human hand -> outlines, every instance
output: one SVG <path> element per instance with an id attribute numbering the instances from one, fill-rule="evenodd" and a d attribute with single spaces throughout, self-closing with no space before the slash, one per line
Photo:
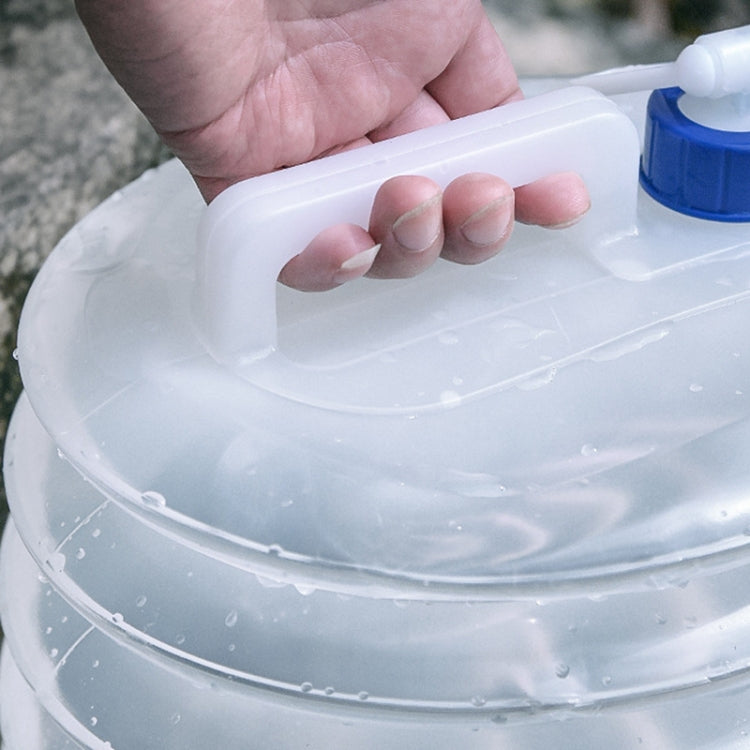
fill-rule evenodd
<path id="1" fill-rule="evenodd" d="M 103 60 L 152 124 L 166 145 L 185 163 L 207 201 L 240 180 L 490 108 L 522 97 L 515 72 L 479 0 L 299 0 L 293 3 L 256 0 L 127 0 L 77 0 L 78 11 Z M 366 274 L 384 278 L 416 275 L 440 256 L 462 263 L 477 263 L 496 254 L 510 235 L 514 219 L 549 226 L 570 225 L 589 208 L 588 194 L 577 175 L 554 175 L 514 191 L 501 177 L 471 173 L 455 180 L 442 192 L 435 182 L 420 176 L 401 176 L 384 183 L 374 201 L 368 228 L 340 224 L 321 233 L 281 271 L 280 280 L 302 290 L 324 290 Z"/>

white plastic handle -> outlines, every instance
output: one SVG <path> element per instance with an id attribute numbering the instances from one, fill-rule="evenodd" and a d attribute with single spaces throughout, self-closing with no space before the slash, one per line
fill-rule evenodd
<path id="1" fill-rule="evenodd" d="M 315 161 L 236 184 L 217 197 L 206 210 L 198 234 L 197 317 L 208 348 L 214 358 L 231 367 L 238 367 L 274 351 L 276 344 L 275 286 L 280 269 L 320 231 L 341 221 L 367 225 L 374 194 L 385 179 L 402 174 L 427 175 L 443 187 L 459 175 L 470 172 L 496 173 L 516 187 L 557 171 L 576 171 L 584 177 L 592 197 L 592 209 L 581 224 L 584 242 L 599 245 L 634 232 L 639 140 L 633 123 L 614 103 L 588 88 L 567 88 Z"/>

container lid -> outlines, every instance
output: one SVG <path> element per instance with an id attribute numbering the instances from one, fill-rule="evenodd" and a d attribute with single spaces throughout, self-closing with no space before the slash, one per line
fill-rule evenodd
<path id="1" fill-rule="evenodd" d="M 712 120 L 710 127 L 686 115 L 686 102 L 691 100 L 680 88 L 673 88 L 656 90 L 649 99 L 644 150 L 641 171 L 641 182 L 645 190 L 658 201 L 672 209 L 693 216 L 727 222 L 750 222 L 750 118 L 746 115 L 750 105 L 750 94 L 742 94 L 721 101 L 703 100 L 705 106 L 714 110 L 720 109 L 727 116 Z M 694 101 L 687 111 L 697 109 Z M 736 107 L 734 113 L 731 108 L 734 103 Z"/>

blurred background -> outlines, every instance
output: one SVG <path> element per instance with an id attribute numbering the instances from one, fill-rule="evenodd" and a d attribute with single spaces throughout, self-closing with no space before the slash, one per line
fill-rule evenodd
<path id="1" fill-rule="evenodd" d="M 101 65 L 74 13 L 72 0 L 0 0 L 0 440 L 21 387 L 13 354 L 19 312 L 29 284 L 46 255 L 73 224 L 109 194 L 168 157 L 151 130 Z M 521 75 L 568 75 L 624 64 L 672 59 L 680 49 L 702 32 L 750 23 L 750 0 L 500 0 L 486 0 L 485 4 Z M 7 511 L 4 496 L 0 495 L 0 524 Z"/>

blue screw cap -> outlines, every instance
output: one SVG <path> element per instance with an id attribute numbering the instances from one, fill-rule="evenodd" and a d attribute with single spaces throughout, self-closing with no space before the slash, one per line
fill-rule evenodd
<path id="1" fill-rule="evenodd" d="M 678 103 L 684 92 L 678 87 L 653 91 L 648 104 L 644 150 L 641 165 L 641 185 L 653 198 L 673 210 L 696 217 L 727 222 L 750 222 L 750 132 L 737 132 L 720 130 L 704 126 L 689 119 L 681 110 Z"/>

